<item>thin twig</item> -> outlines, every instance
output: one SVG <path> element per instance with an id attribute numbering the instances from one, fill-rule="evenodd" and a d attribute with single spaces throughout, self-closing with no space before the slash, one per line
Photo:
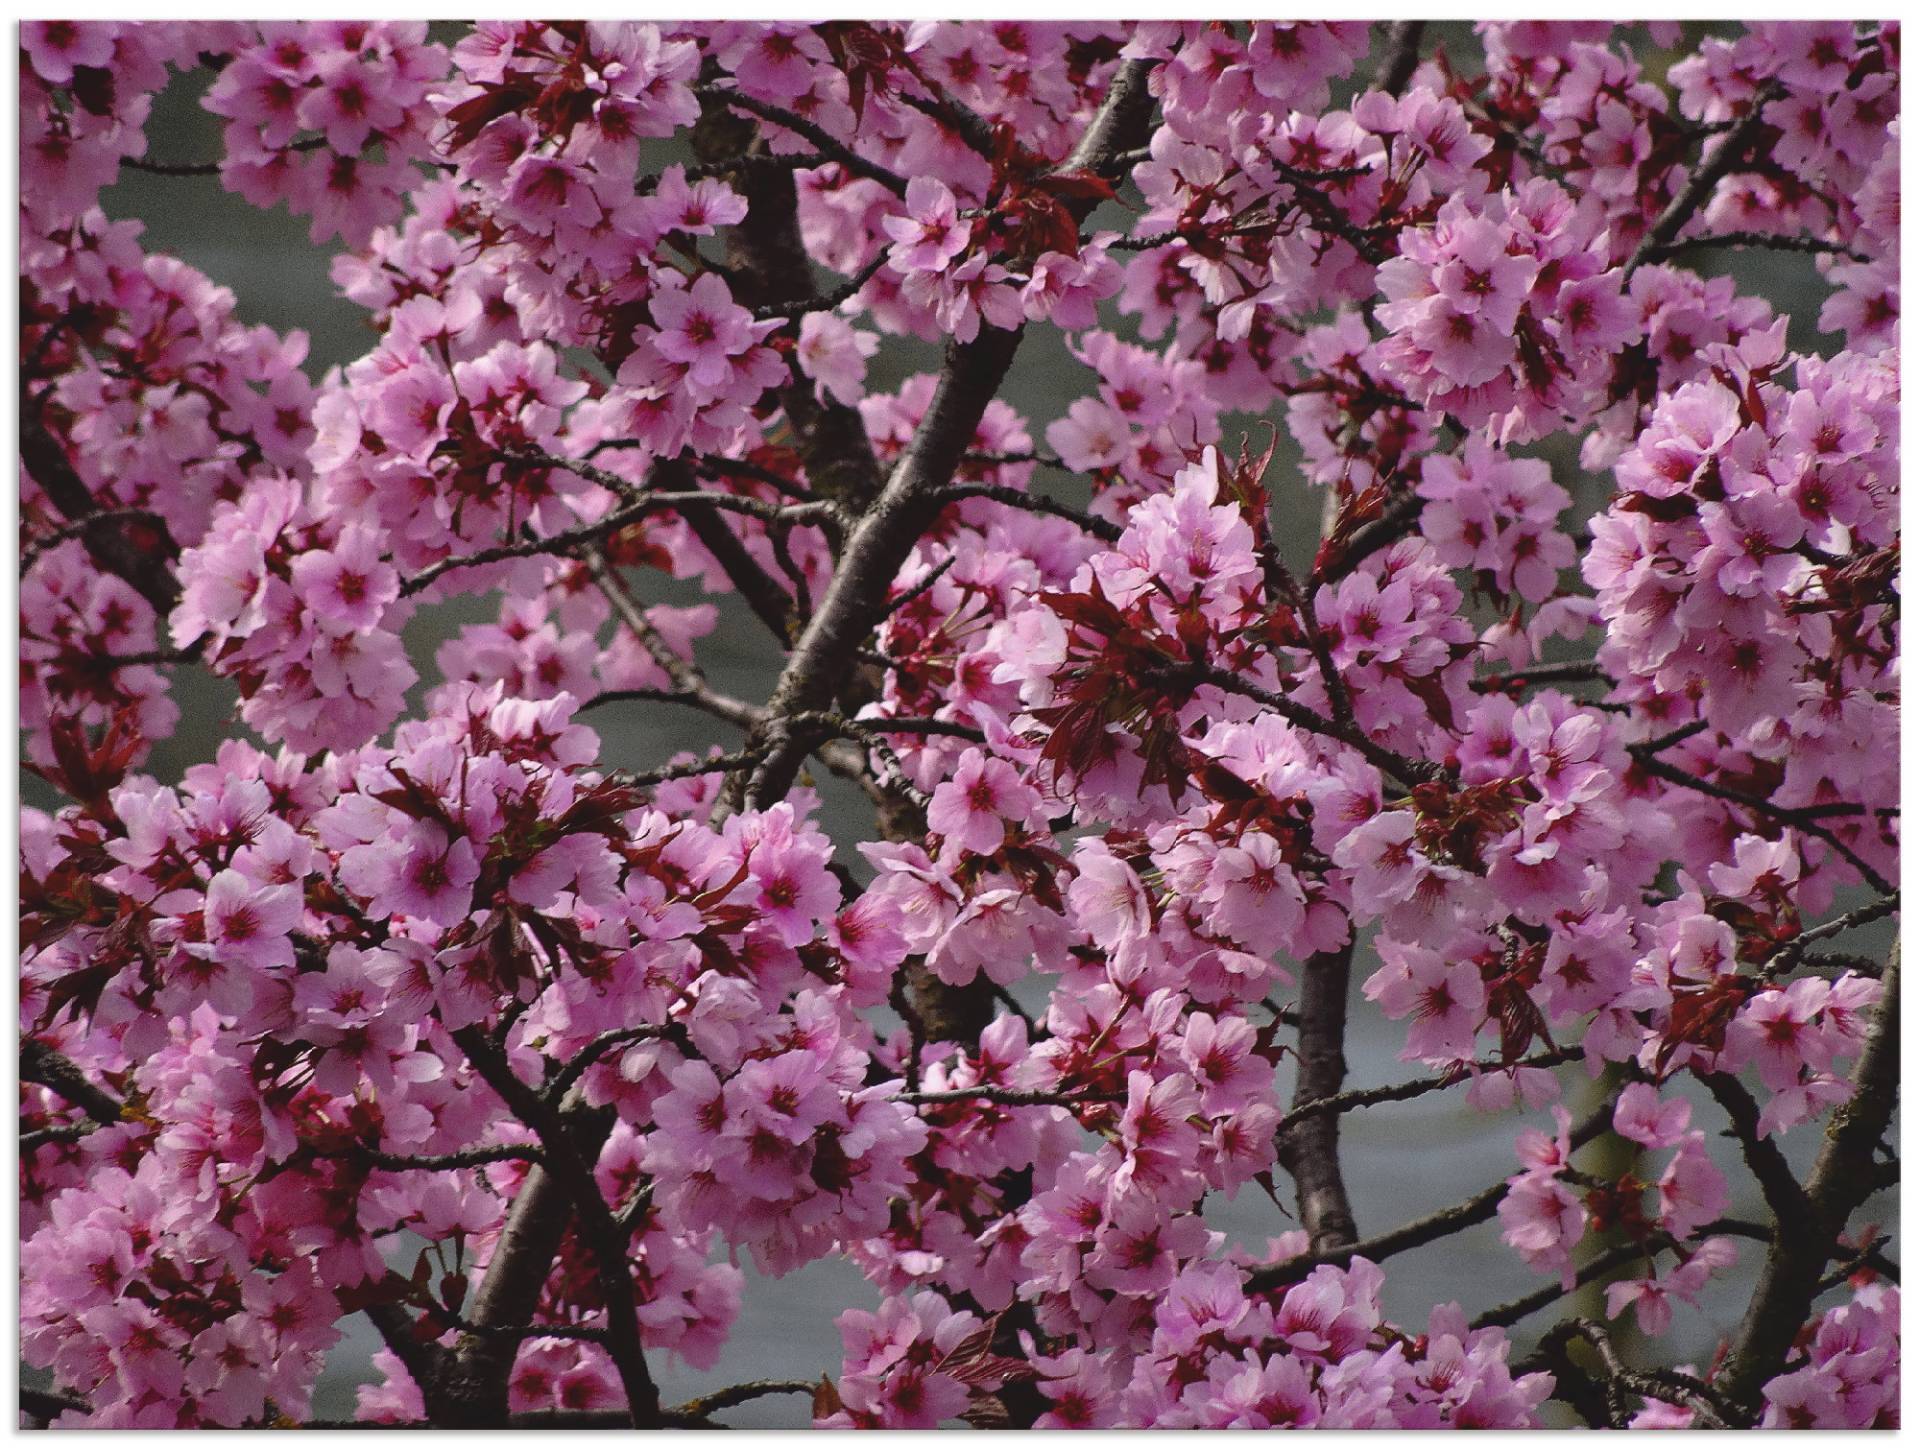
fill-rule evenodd
<path id="1" fill-rule="evenodd" d="M 754 316 L 762 321 L 780 318 L 796 318 L 815 312 L 830 311 L 853 299 L 887 263 L 887 252 L 883 250 L 859 269 L 840 286 L 826 294 L 796 302 L 769 304 L 754 309 Z"/>
<path id="2" fill-rule="evenodd" d="M 979 498 L 1029 512 L 1065 519 L 1075 524 L 1084 531 L 1109 543 L 1118 542 L 1124 531 L 1120 524 L 1091 515 L 1042 495 L 1030 494 L 1008 486 L 977 482 L 964 482 L 951 485 L 945 492 L 945 499 L 950 502 Z"/>
<path id="3" fill-rule="evenodd" d="M 1748 808 L 1824 842 L 1850 864 L 1865 882 L 1884 895 L 1892 893 L 1892 885 L 1832 831 L 1797 808 L 1778 806 L 1763 797 L 1712 782 L 1680 769 L 1654 757 L 1650 746 L 1630 746 L 1629 750 L 1645 773 L 1671 784 Z"/>
<path id="4" fill-rule="evenodd" d="M 1327 1113 L 1340 1113 L 1357 1108 L 1409 1100 L 1436 1091 L 1447 1089 L 1471 1080 L 1465 1069 L 1438 1077 L 1421 1079 L 1379 1087 L 1353 1089 L 1302 1101 L 1288 1110 L 1277 1130 L 1282 1132 L 1299 1120 Z M 1581 1048 L 1560 1048 L 1511 1062 L 1488 1061 L 1474 1064 L 1479 1072 L 1499 1072 L 1527 1068 L 1551 1068 L 1580 1058 L 1584 1054 Z"/>
<path id="5" fill-rule="evenodd" d="M 1357 1243 L 1322 1252 L 1308 1252 L 1250 1273 L 1246 1286 L 1250 1293 L 1273 1291 L 1304 1279 L 1314 1268 L 1328 1263 L 1343 1266 L 1357 1255 L 1374 1262 L 1434 1242 L 1493 1218 L 1509 1186 L 1502 1180 L 1459 1203 Z M 1612 1120 L 1613 1104 L 1607 1101 L 1569 1132 L 1570 1149 L 1576 1150 L 1606 1131 Z"/>
<path id="6" fill-rule="evenodd" d="M 1747 158 L 1766 124 L 1763 111 L 1779 92 L 1777 84 L 1771 83 L 1753 97 L 1748 114 L 1695 169 L 1684 186 L 1647 231 L 1625 265 L 1623 274 L 1628 276 L 1670 244 L 1707 201 L 1718 183 Z"/>
<path id="7" fill-rule="evenodd" d="M 1667 243 L 1654 249 L 1649 259 L 1662 260 L 1694 250 L 1749 247 L 1821 255 L 1835 255 L 1859 263 L 1871 261 L 1869 257 L 1841 243 L 1803 235 L 1736 231 L 1727 233 L 1700 235 Z"/>
<path id="8" fill-rule="evenodd" d="M 903 199 L 907 190 L 907 179 L 861 155 L 797 112 L 743 93 L 731 87 L 704 85 L 696 88 L 696 95 L 715 97 L 729 105 L 781 126 L 808 140 L 825 156 L 838 163 L 850 173 L 876 182 Z"/>

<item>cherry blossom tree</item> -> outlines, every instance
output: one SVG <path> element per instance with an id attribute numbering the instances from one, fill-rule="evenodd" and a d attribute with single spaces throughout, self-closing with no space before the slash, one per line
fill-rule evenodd
<path id="1" fill-rule="evenodd" d="M 1860 947 L 1897 900 L 1898 27 L 1837 20 L 1740 26 L 980 23 L 172 23 L 32 22 L 21 27 L 20 713 L 26 762 L 65 802 L 21 816 L 21 1303 L 27 1422 L 145 1428 L 309 1423 L 315 1376 L 353 1314 L 382 1337 L 359 1420 L 461 1427 L 706 1424 L 764 1394 L 818 1426 L 1883 1426 L 1897 1421 L 1897 1271 L 1867 1200 L 1893 1183 L 1899 958 Z M 245 324 L 232 294 L 99 207 L 122 168 L 193 174 L 303 218 L 372 328 L 364 357 L 314 376 L 304 335 Z M 830 1256 L 858 1265 L 871 1296 L 818 1309 L 844 1348 L 832 1374 L 663 1402 L 660 1361 L 710 1366 L 751 1304 L 741 1264 L 777 1276 Z M 1440 1093 L 1510 1167 L 1456 1207 L 1413 1219 L 1347 1190 L 1342 1122 Z M 615 770 L 591 721 L 654 706 L 704 715 L 711 749 Z M 717 687 L 702 649 L 724 604 L 772 635 L 783 665 L 755 699 Z M 225 137 L 216 159 L 149 154 L 153 98 L 194 71 Z M 147 767 L 208 675 L 238 696 L 232 730 L 170 782 Z M 1077 399 L 1049 419 L 1006 385 L 1022 340 L 1054 330 Z M 1538 1290 L 1488 1306 L 1449 1248 L 1491 1223 Z M 1816 317 L 1779 313 L 1724 265 L 1769 249 L 1825 294 Z M 1398 1077 L 1347 1084 L 1351 1013 L 1405 1024 Z M 1382 1287 L 1423 1249 L 1451 1286 L 1422 1320 L 1389 1322 Z M 1712 1358 L 1675 1362 L 1674 1323 L 1738 1289 Z M 427 655 L 409 624 L 464 596 L 498 609 Z M 1271 1209 L 1265 1243 L 1232 1240 L 1206 1214 L 1238 1192 Z M 835 842 L 819 819 L 823 789 L 860 791 L 868 838 Z M 1291 499 L 1325 520 L 1305 545 L 1273 522 Z"/>

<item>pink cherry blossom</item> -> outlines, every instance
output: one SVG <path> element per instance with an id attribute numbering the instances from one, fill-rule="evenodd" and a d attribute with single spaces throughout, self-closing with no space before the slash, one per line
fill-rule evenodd
<path id="1" fill-rule="evenodd" d="M 193 1429 L 312 1425 L 349 1382 L 360 1421 L 391 1426 L 683 1426 L 1231 1428 L 1897 1427 L 1897 1069 L 1900 653 L 1900 29 L 1895 21 L 1404 23 L 968 20 L 31 21 L 20 31 L 20 726 L 20 1337 L 26 1425 Z M 287 207 L 313 243 L 233 273 L 288 284 L 263 302 L 164 252 L 198 208 L 193 172 L 240 207 Z M 286 312 L 309 261 L 367 325 L 354 334 Z M 781 1310 L 792 1378 L 745 1364 Z M 168 144 L 195 103 L 212 116 L 198 153 Z"/>

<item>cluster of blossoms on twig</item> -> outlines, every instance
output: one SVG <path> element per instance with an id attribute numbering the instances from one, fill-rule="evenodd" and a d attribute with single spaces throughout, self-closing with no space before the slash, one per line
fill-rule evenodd
<path id="1" fill-rule="evenodd" d="M 811 1391 L 820 1426 L 1529 1427 L 1565 1406 L 1597 1423 L 1885 1426 L 1897 1415 L 1897 1288 L 1861 1205 L 1888 1183 L 1899 969 L 1821 947 L 1897 910 L 1898 27 L 1765 23 L 1643 67 L 1681 28 L 1538 22 L 1478 26 L 1470 66 L 1409 24 L 481 22 L 445 45 L 410 22 L 29 23 L 22 28 L 22 716 L 29 762 L 67 801 L 22 815 L 23 1348 L 58 1383 L 37 1417 L 116 1428 L 297 1423 L 345 1316 L 365 1312 L 384 1339 L 358 1413 L 380 1424 L 696 1423 L 754 1393 Z M 231 295 L 100 208 L 121 166 L 212 176 L 247 202 L 302 214 L 378 339 L 359 360 L 311 378 L 304 337 L 242 324 Z M 1455 1209 L 1396 1227 L 1341 1182 L 1340 1115 L 1461 1085 L 1469 1112 L 1519 1116 L 1513 1174 Z M 776 1276 L 833 1255 L 857 1263 L 879 1300 L 839 1314 L 843 1360 L 819 1385 L 776 1382 L 663 1406 L 648 1354 L 714 1366 L 746 1303 L 740 1261 Z M 1408 1327 L 1384 1311 L 1385 1259 L 1491 1220 L 1542 1288 L 1476 1315 L 1448 1300 Z M 1524 1340 L 1515 1325 L 1591 1283 L 1652 1347 L 1762 1254 L 1755 1308 L 1711 1364 L 1633 1369 L 1590 1319 Z M 610 768 L 584 714 L 642 700 L 702 711 L 742 741 L 633 772 Z M 1689 262 L 1730 243 L 1807 253 L 1826 351 L 1789 344 L 1789 318 Z M 167 785 L 150 773 L 183 669 L 225 680 L 247 732 Z M 145 117 L 171 74 L 204 67 L 226 150 L 208 164 L 148 157 Z M 737 595 L 784 655 L 764 702 L 716 689 L 697 647 Z M 1344 1089 L 1348 971 L 1365 947 L 1364 1008 L 1404 1023 L 1404 1084 Z M 1023 333 L 1054 331 L 1085 394 L 1047 419 L 1002 387 Z M 855 852 L 828 839 L 806 758 L 863 789 L 881 825 Z M 498 594 L 498 612 L 422 657 L 408 630 L 442 602 Z M 1253 1249 L 1209 1225 L 1215 1200 L 1271 1197 L 1282 1232 Z M 1233 412 L 1283 419 L 1299 475 L 1227 437 Z M 1324 508 L 1317 546 L 1276 536 L 1271 503 L 1293 491 Z M 1777 1140 L 1809 1120 L 1834 1124 L 1804 1183 Z M 1773 1227 L 1733 1217 L 1735 1161 L 1760 1188 Z M 1732 1124 L 1725 1150 L 1683 1091 L 1698 1083 Z M 893 367 L 912 340 L 946 346 L 936 372 Z M 1628 1150 L 1602 1175 L 1581 1154 L 1603 1134 Z M 1040 486 L 1056 472 L 1085 481 L 1084 507 Z M 1578 1120 L 1582 1075 L 1615 1098 Z"/>

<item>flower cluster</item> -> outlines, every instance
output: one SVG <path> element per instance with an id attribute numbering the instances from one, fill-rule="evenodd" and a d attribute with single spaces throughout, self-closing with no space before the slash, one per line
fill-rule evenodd
<path id="1" fill-rule="evenodd" d="M 91 1428 L 298 1424 L 353 1314 L 381 1334 L 358 1417 L 388 1425 L 708 1424 L 747 1396 L 807 1391 L 822 1427 L 1518 1428 L 1560 1421 L 1886 1427 L 1896 1416 L 1898 1296 L 1873 1193 L 1889 1184 L 1899 966 L 1869 941 L 1898 910 L 1898 26 L 1820 21 L 1719 28 L 1501 21 L 1443 35 L 1417 23 L 484 21 L 443 37 L 420 22 L 29 23 L 21 29 L 21 650 L 24 753 L 45 790 L 21 821 L 22 1335 L 31 1417 Z M 204 274 L 145 250 L 113 184 L 126 168 L 303 215 L 372 340 L 325 375 Z M 809 1381 L 736 1384 L 675 1407 L 649 1363 L 717 1370 L 763 1276 L 832 1259 L 867 1280 Z M 1422 1218 L 1346 1188 L 1343 1124 L 1415 1099 L 1457 1108 L 1493 1183 Z M 1419 1299 L 1399 1256 L 1475 1228 L 1537 1281 L 1504 1305 L 1459 1271 Z M 147 115 L 178 84 L 220 121 L 217 156 L 148 155 Z M 195 677 L 220 679 L 234 736 L 196 754 Z M 717 731 L 671 759 L 643 758 L 658 708 Z M 1272 1207 L 1277 1236 L 1250 1244 L 1232 1224 Z"/>

